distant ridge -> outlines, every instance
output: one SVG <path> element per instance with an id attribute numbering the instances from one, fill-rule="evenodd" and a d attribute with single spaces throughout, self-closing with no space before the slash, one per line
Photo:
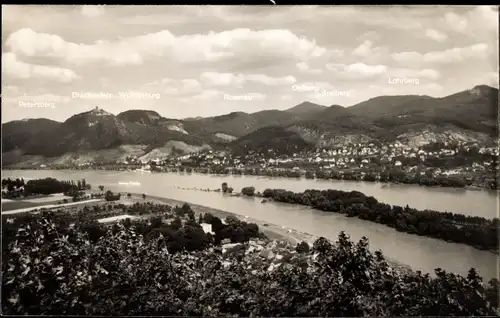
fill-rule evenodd
<path id="1" fill-rule="evenodd" d="M 293 107 L 285 110 L 285 112 L 296 114 L 301 114 L 315 112 L 323 110 L 328 107 L 325 106 L 306 101 L 305 101 L 300 104 Z"/>
<path id="2" fill-rule="evenodd" d="M 310 147 L 328 147 L 351 142 L 404 140 L 408 142 L 426 142 L 432 135 L 435 140 L 469 140 L 475 142 L 488 142 L 497 136 L 498 89 L 482 84 L 470 89 L 440 98 L 417 95 L 395 96 L 379 96 L 349 107 L 337 105 L 325 106 L 306 101 L 286 110 L 266 110 L 253 113 L 237 112 L 207 118 L 169 119 L 151 110 L 127 110 L 115 116 L 101 108 L 94 108 L 89 111 L 74 115 L 63 122 L 44 119 L 17 120 L 2 124 L 2 148 L 3 154 L 13 151 L 20 155 L 58 156 L 76 151 L 112 149 L 125 145 L 135 145 L 148 149 L 163 148 L 168 141 L 182 143 L 193 149 L 197 147 L 229 148 L 240 151 L 261 150 L 280 148 L 284 153 Z M 280 143 L 288 143 L 283 148 Z"/>

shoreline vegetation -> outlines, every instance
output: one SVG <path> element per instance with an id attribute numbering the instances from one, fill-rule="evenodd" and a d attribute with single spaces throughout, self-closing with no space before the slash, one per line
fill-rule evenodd
<path id="1" fill-rule="evenodd" d="M 222 219 L 229 217 L 235 217 L 244 221 L 253 223 L 259 225 L 259 230 L 271 240 L 286 241 L 294 247 L 302 242 L 305 242 L 312 246 L 315 241 L 321 237 L 308 233 L 286 228 L 277 224 L 263 221 L 258 219 L 247 217 L 231 212 L 191 203 L 170 198 L 165 197 L 148 195 L 147 200 L 153 200 L 160 203 L 175 206 L 180 206 L 184 204 L 189 204 L 194 210 L 196 215 L 201 214 L 210 214 Z M 384 256 L 390 265 L 403 271 L 412 271 L 410 266 Z M 143 195 L 136 193 L 131 193 L 132 197 L 136 196 L 138 197 Z"/>
<path id="2" fill-rule="evenodd" d="M 498 218 L 488 219 L 481 217 L 431 210 L 417 210 L 408 206 L 404 207 L 382 203 L 372 196 L 368 196 L 358 191 L 349 192 L 338 190 L 307 190 L 303 192 L 294 192 L 282 189 L 265 189 L 263 193 L 255 192 L 255 187 L 244 187 L 241 192 L 236 192 L 224 182 L 221 189 L 183 188 L 175 187 L 184 190 L 191 190 L 209 192 L 221 192 L 236 196 L 246 196 L 263 198 L 262 204 L 272 200 L 276 202 L 305 206 L 322 211 L 327 212 L 343 214 L 347 217 L 356 217 L 360 219 L 385 225 L 401 232 L 438 239 L 448 242 L 458 243 L 468 245 L 480 250 L 484 250 L 500 255 L 498 236 L 500 229 L 500 223 Z M 223 191 L 225 186 L 227 190 Z"/>
<path id="3" fill-rule="evenodd" d="M 296 193 L 282 189 L 265 189 L 261 196 L 266 199 L 271 199 L 277 202 L 294 204 L 311 207 L 318 210 L 343 214 L 349 217 L 353 217 L 385 225 L 398 231 L 416 235 L 431 237 L 449 242 L 465 244 L 481 250 L 487 250 L 494 253 L 499 254 L 499 242 L 498 238 L 500 226 L 499 219 L 488 219 L 481 217 L 428 210 L 417 210 L 408 206 L 404 207 L 382 203 L 372 196 L 367 196 L 359 191 L 321 190 L 308 190 Z"/>
<path id="4" fill-rule="evenodd" d="M 260 235 L 263 229 L 259 225 L 239 220 L 231 213 L 167 198 L 137 194 L 111 194 L 113 200 L 82 205 L 34 214 L 26 213 L 2 218 L 4 244 L 3 249 L 3 309 L 5 314 L 29 314 L 215 316 L 396 316 L 438 315 L 443 316 L 499 315 L 498 298 L 499 282 L 495 278 L 486 284 L 473 268 L 466 277 L 436 269 L 433 276 L 417 271 L 405 270 L 392 266 L 380 251 L 371 252 L 366 237 L 355 243 L 342 231 L 334 243 L 320 236 L 312 244 L 300 243 L 294 248 L 289 244 L 268 240 Z M 122 214 L 135 217 L 100 225 L 95 219 Z M 210 224 L 213 234 L 207 233 L 202 228 L 203 222 Z M 306 233 L 299 233 L 295 240 L 305 238 Z M 227 217 L 222 224 L 218 215 Z"/>
<path id="5" fill-rule="evenodd" d="M 474 183 L 459 176 L 429 176 L 427 175 L 419 177 L 402 171 L 391 171 L 375 176 L 368 173 L 358 173 L 354 171 L 312 170 L 305 169 L 301 170 L 285 168 L 265 169 L 224 168 L 218 167 L 217 169 L 190 167 L 181 167 L 169 168 L 154 166 L 149 170 L 143 170 L 143 165 L 104 165 L 92 167 L 86 166 L 65 166 L 50 166 L 43 168 L 31 166 L 14 166 L 2 167 L 3 170 L 82 170 L 97 171 L 101 170 L 110 171 L 146 172 L 163 173 L 194 173 L 216 175 L 227 175 L 240 176 L 244 175 L 253 176 L 261 176 L 273 178 L 297 178 L 327 180 L 361 182 L 377 182 L 383 185 L 400 185 L 398 184 L 437 188 L 446 188 L 461 189 L 475 191 L 498 191 L 496 184 L 488 183 Z"/>

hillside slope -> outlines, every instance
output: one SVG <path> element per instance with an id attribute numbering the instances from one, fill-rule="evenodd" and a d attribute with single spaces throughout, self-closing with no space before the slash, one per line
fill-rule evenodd
<path id="1" fill-rule="evenodd" d="M 98 150 L 113 149 L 122 145 L 141 145 L 148 149 L 164 148 L 167 142 L 182 142 L 187 150 L 199 147 L 231 148 L 235 151 L 279 148 L 285 151 L 312 146 L 327 147 L 339 144 L 377 140 L 383 142 L 397 140 L 414 144 L 425 143 L 426 139 L 437 141 L 457 140 L 490 143 L 497 134 L 498 98 L 498 89 L 482 85 L 441 98 L 414 95 L 406 96 L 380 96 L 347 108 L 337 105 L 328 107 L 306 102 L 284 111 L 268 110 L 253 113 L 237 112 L 213 117 L 181 120 L 164 118 L 155 111 L 141 110 L 128 110 L 116 116 L 98 108 L 73 116 L 62 123 L 46 119 L 34 119 L 2 123 L 2 152 L 14 154 L 13 158 L 25 155 L 60 156 L 66 153 L 87 150 Z M 280 142 L 289 144 L 282 146 Z"/>

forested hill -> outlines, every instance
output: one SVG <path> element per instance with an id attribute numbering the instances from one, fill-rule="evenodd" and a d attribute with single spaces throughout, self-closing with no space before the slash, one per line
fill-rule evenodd
<path id="1" fill-rule="evenodd" d="M 235 112 L 220 116 L 180 120 L 166 118 L 154 111 L 140 110 L 131 110 L 115 115 L 98 108 L 73 116 L 62 123 L 45 119 L 33 119 L 9 122 L 2 125 L 2 150 L 7 157 L 13 153 L 19 156 L 27 155 L 56 156 L 76 151 L 113 149 L 126 145 L 136 145 L 150 150 L 164 147 L 168 143 L 182 143 L 186 149 L 197 149 L 201 147 L 226 147 L 238 151 L 258 147 L 262 149 L 276 147 L 276 141 L 284 137 L 288 148 L 296 150 L 311 147 L 323 147 L 353 140 L 364 141 L 376 140 L 380 141 L 407 140 L 410 134 L 414 139 L 431 134 L 440 142 L 450 139 L 478 142 L 490 142 L 496 134 L 498 107 L 498 89 L 483 85 L 441 98 L 425 96 L 380 96 L 347 108 L 338 105 L 326 106 L 305 102 L 284 111 L 270 110 L 253 113 Z"/>

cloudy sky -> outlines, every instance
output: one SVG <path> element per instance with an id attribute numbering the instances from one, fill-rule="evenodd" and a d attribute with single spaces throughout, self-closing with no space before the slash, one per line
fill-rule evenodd
<path id="1" fill-rule="evenodd" d="M 325 105 L 339 104 L 346 107 L 379 95 L 421 94 L 440 97 L 483 84 L 498 86 L 498 13 L 496 8 L 485 6 L 472 7 L 426 6 L 410 7 L 314 6 L 45 6 L 2 6 L 2 121 L 40 117 L 61 120 L 97 106 L 116 114 L 127 109 L 150 109 L 170 118 L 210 116 L 237 111 L 253 112 L 268 109 L 285 109 L 307 100 Z"/>

